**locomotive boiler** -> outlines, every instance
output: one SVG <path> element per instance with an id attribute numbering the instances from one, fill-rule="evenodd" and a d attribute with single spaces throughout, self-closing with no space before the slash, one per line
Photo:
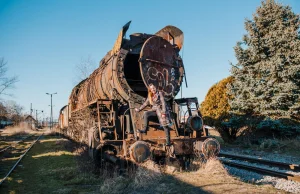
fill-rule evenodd
<path id="1" fill-rule="evenodd" d="M 113 47 L 100 62 L 99 67 L 87 78 L 74 87 L 69 98 L 68 104 L 60 110 L 60 116 L 59 120 L 61 131 L 67 136 L 77 141 L 87 144 L 89 148 L 89 153 L 96 163 L 100 163 L 104 161 L 118 164 L 122 161 L 129 160 L 135 163 L 141 163 L 149 159 L 156 160 L 162 160 L 169 156 L 176 158 L 183 163 L 190 158 L 201 155 L 207 158 L 217 155 L 220 149 L 219 143 L 215 139 L 208 137 L 208 131 L 204 128 L 197 97 L 174 99 L 180 90 L 185 74 L 184 64 L 179 52 L 183 45 L 183 32 L 175 26 L 166 26 L 155 34 L 135 33 L 126 38 L 125 34 L 129 27 L 130 21 L 121 30 Z M 153 84 L 164 94 L 168 108 L 171 114 L 171 119 L 173 124 L 170 128 L 171 146 L 165 146 L 165 134 L 157 118 L 151 118 L 149 128 L 146 134 L 137 133 L 137 129 L 143 129 L 143 111 L 137 112 L 133 109 L 141 106 L 147 96 L 147 88 L 148 84 Z"/>

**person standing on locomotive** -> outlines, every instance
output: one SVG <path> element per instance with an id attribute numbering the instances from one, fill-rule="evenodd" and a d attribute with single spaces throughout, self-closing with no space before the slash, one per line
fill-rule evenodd
<path id="1" fill-rule="evenodd" d="M 153 116 L 157 116 L 159 120 L 160 124 L 163 128 L 165 132 L 166 136 L 166 145 L 169 146 L 171 145 L 170 138 L 169 125 L 171 124 L 170 119 L 170 115 L 169 111 L 166 106 L 166 102 L 165 101 L 163 92 L 157 90 L 155 86 L 153 84 L 149 84 L 148 91 L 148 97 L 147 99 L 140 108 L 135 108 L 135 111 L 139 112 L 149 105 L 153 108 L 149 111 L 145 111 L 144 116 L 144 128 L 141 130 L 137 130 L 141 133 L 146 133 L 148 126 L 149 122 L 149 118 Z"/>

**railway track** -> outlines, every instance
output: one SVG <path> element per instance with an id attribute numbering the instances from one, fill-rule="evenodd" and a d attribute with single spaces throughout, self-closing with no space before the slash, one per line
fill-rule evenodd
<path id="1" fill-rule="evenodd" d="M 8 153 L 7 152 L 8 157 L 2 156 L 0 162 L 1 169 L 0 172 L 1 178 L 0 185 L 2 185 L 2 184 L 14 170 L 18 165 L 23 158 L 33 146 L 42 136 L 44 134 L 42 134 L 38 136 L 39 137 L 33 135 L 28 137 L 27 138 L 20 141 L 18 143 L 19 146 L 8 146 L 15 149 L 11 149 L 5 148 L 3 149 L 4 151 L 1 150 L 3 155 L 6 151 L 8 152 L 10 149 L 10 153 Z M 20 145 L 20 143 L 23 143 L 23 145 Z M 26 141 L 28 141 L 29 140 L 28 144 Z M 16 161 L 14 164 L 13 161 Z"/>
<path id="2" fill-rule="evenodd" d="M 266 165 L 270 167 L 277 167 L 283 169 L 287 169 L 295 172 L 299 172 L 300 170 L 299 165 L 297 164 L 292 164 L 262 159 L 249 157 L 245 156 L 236 155 L 224 153 L 220 153 L 219 156 L 220 161 L 224 164 L 234 167 L 243 169 L 257 172 L 257 173 L 270 175 L 276 177 L 283 178 L 289 180 L 295 181 L 296 182 L 300 182 L 300 176 L 294 174 L 278 171 L 271 169 L 254 166 L 249 164 L 241 163 L 237 161 L 231 161 L 222 159 L 221 157 L 223 157 L 226 159 L 230 158 L 230 159 L 242 161 L 246 161 L 252 163 L 261 164 Z"/>
<path id="3" fill-rule="evenodd" d="M 11 148 L 16 145 L 22 142 L 32 136 L 33 135 L 28 135 L 30 136 L 27 136 L 24 138 L 16 142 L 11 145 L 4 148 L 0 150 L 0 154 L 5 152 L 7 149 Z"/>

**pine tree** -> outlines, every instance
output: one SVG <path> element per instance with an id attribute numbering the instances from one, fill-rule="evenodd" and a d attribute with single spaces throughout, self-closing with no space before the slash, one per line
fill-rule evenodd
<path id="1" fill-rule="evenodd" d="M 262 2 L 260 7 L 257 8 L 256 12 L 253 16 L 253 20 L 246 19 L 245 26 L 247 33 L 243 38 L 234 48 L 237 60 L 237 64 L 232 66 L 231 73 L 234 78 L 234 82 L 228 87 L 230 95 L 235 97 L 229 102 L 234 113 L 250 115 L 262 115 L 273 119 L 284 118 L 293 118 L 300 119 L 300 35 L 299 31 L 300 23 L 299 15 L 292 12 L 291 7 L 283 5 L 272 0 L 268 0 Z"/>

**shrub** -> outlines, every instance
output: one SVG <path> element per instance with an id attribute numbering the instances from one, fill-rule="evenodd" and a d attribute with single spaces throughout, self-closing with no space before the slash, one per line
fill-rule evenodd
<path id="1" fill-rule="evenodd" d="M 300 123 L 294 120 L 288 119 L 282 119 L 284 118 L 278 119 L 272 119 L 268 117 L 263 120 L 257 125 L 257 129 L 261 131 L 264 131 L 268 137 L 269 136 L 271 135 L 273 136 L 286 137 L 290 137 L 296 135 L 300 133 Z"/>
<path id="2" fill-rule="evenodd" d="M 232 83 L 233 79 L 232 77 L 228 77 L 213 85 L 209 90 L 206 96 L 204 101 L 201 104 L 200 110 L 203 116 L 204 123 L 207 125 L 214 126 L 218 131 L 225 142 L 228 142 L 233 140 L 236 133 L 235 130 L 222 125 L 222 122 L 227 121 L 231 117 L 229 113 L 230 109 L 229 105 L 228 100 L 230 97 L 227 93 L 227 84 Z"/>
<path id="3" fill-rule="evenodd" d="M 228 77 L 213 85 L 209 90 L 206 96 L 204 101 L 201 103 L 201 107 L 200 110 L 202 114 L 204 117 L 208 117 L 214 119 L 219 119 L 227 116 L 229 112 L 230 108 L 228 101 L 230 97 L 227 93 L 227 84 L 232 83 L 233 79 L 232 77 Z"/>

